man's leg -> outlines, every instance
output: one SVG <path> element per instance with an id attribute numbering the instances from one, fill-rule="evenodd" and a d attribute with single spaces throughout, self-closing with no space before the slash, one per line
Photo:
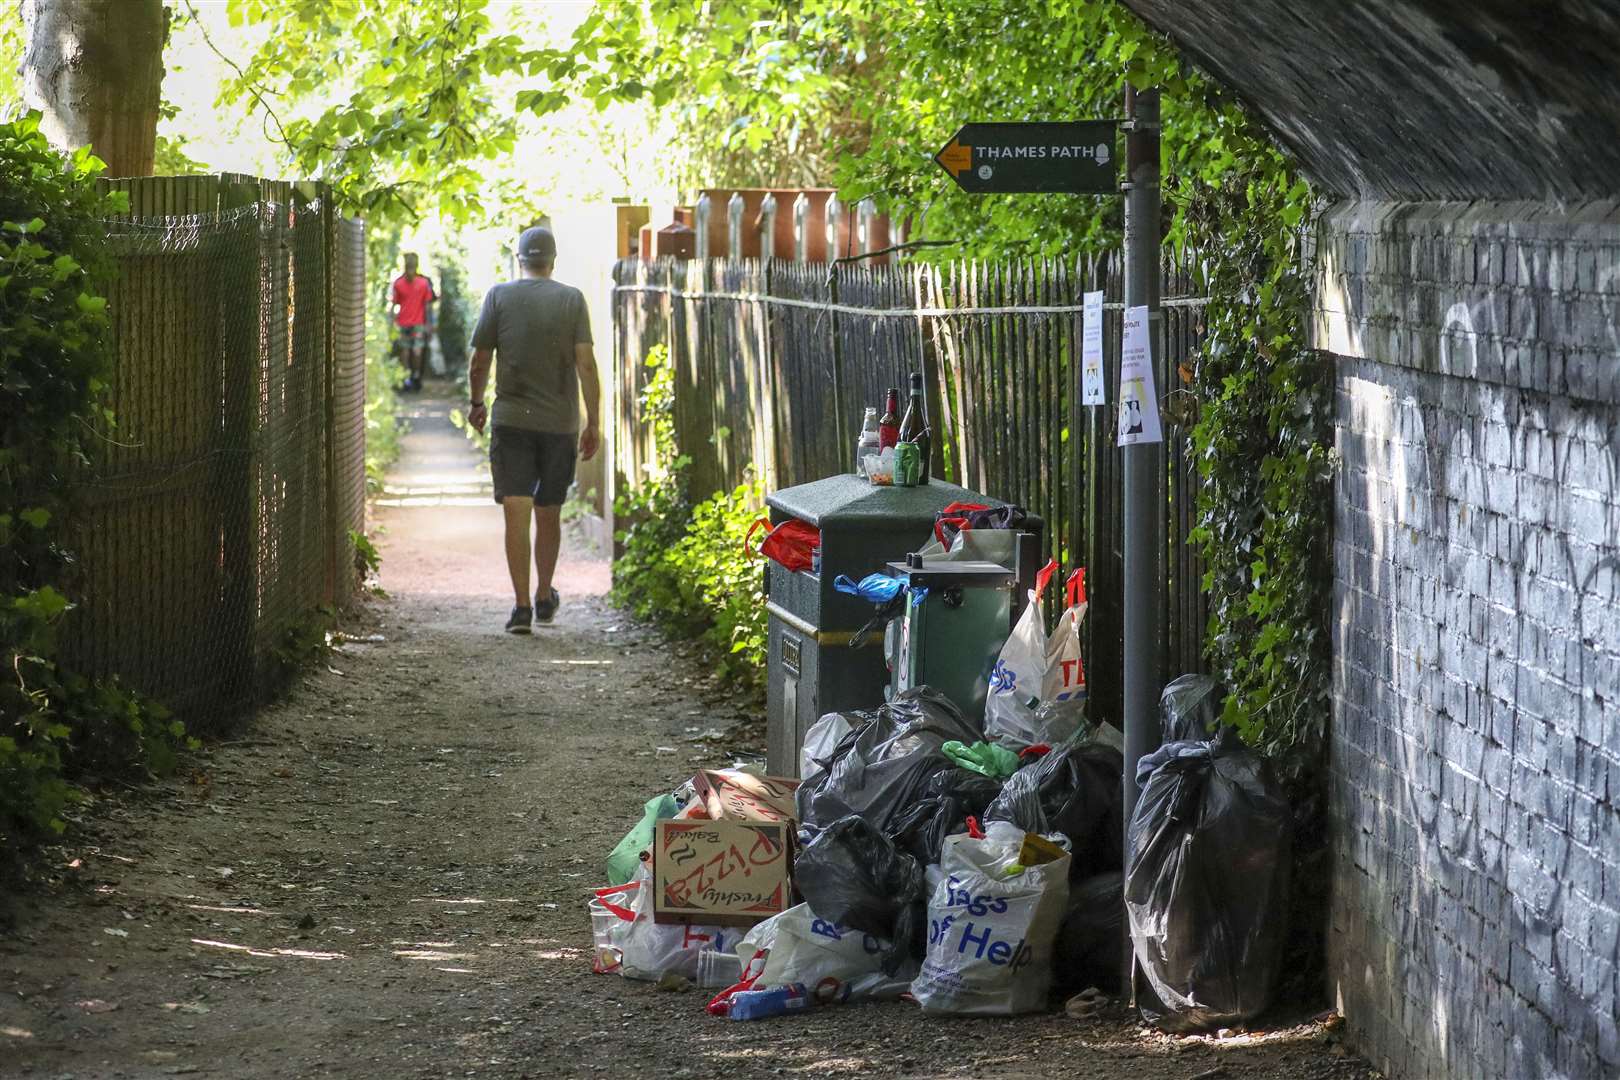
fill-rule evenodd
<path id="1" fill-rule="evenodd" d="M 509 572 L 514 590 L 516 607 L 531 607 L 529 592 L 529 518 L 534 507 L 532 498 L 506 495 L 502 502 L 505 521 L 505 549 Z M 553 548 L 553 562 L 556 555 Z"/>
<path id="2" fill-rule="evenodd" d="M 425 339 L 420 328 L 418 328 L 413 338 L 414 346 L 411 352 L 410 362 L 412 379 L 416 387 L 420 389 L 425 362 L 426 347 Z"/>
<path id="3" fill-rule="evenodd" d="M 559 557 L 561 537 L 560 505 L 534 505 L 535 533 L 533 554 L 536 573 L 536 595 L 543 600 L 550 596 L 555 568 Z"/>

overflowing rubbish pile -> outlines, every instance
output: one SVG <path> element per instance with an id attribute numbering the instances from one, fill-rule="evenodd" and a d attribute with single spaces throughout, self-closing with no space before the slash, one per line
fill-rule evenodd
<path id="1" fill-rule="evenodd" d="M 875 708 L 828 712 L 804 733 L 797 778 L 769 776 L 753 765 L 699 772 L 676 791 L 656 794 L 605 864 L 609 883 L 590 898 L 595 970 L 676 988 L 702 987 L 711 1016 L 752 1019 L 851 1002 L 904 998 L 933 1014 L 1011 1015 L 1064 1007 L 1073 1016 L 1088 1016 L 1121 987 L 1127 936 L 1135 956 L 1141 1011 L 1167 1030 L 1188 1030 L 1249 1020 L 1268 1004 L 1283 942 L 1290 838 L 1289 810 L 1257 757 L 1220 724 L 1221 690 L 1207 677 L 1185 676 L 1166 689 L 1161 707 L 1165 743 L 1136 766 L 1140 795 L 1131 822 L 1124 821 L 1122 740 L 1116 727 L 1087 719 L 1080 628 L 1086 606 L 1082 575 L 1071 576 L 1052 632 L 1040 602 L 1056 570 L 1048 565 L 1004 638 L 976 710 L 928 684 L 895 689 Z M 848 586 L 896 620 L 917 598 L 878 580 Z M 957 510 L 938 557 L 975 549 Z"/>

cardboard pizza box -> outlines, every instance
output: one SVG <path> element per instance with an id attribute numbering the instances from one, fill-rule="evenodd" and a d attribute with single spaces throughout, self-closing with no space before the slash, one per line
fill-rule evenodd
<path id="1" fill-rule="evenodd" d="M 687 821 L 671 819 L 657 822 L 653 848 L 652 873 L 654 922 L 663 923 L 696 922 L 707 924 L 750 926 L 792 905 L 791 863 L 795 825 L 784 821 L 769 822 L 728 820 Z"/>
<path id="2" fill-rule="evenodd" d="M 709 817 L 714 820 L 729 820 L 775 822 L 793 822 L 797 817 L 795 793 L 800 781 L 794 778 L 774 777 L 759 777 L 744 773 L 703 770 L 694 775 L 693 782 L 697 800 L 702 802 Z"/>

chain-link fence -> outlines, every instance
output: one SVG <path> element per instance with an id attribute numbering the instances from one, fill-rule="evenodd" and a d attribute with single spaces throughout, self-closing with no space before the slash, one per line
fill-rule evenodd
<path id="1" fill-rule="evenodd" d="M 223 176 L 114 181 L 131 195 L 131 213 L 105 226 L 120 272 L 110 297 L 118 354 L 110 399 L 117 422 L 75 482 L 78 563 L 74 591 L 80 605 L 66 626 L 67 661 L 84 674 L 116 675 L 183 714 L 196 729 L 253 701 L 273 682 L 319 608 L 343 605 L 358 584 L 350 531 L 364 527 L 364 226 L 335 215 L 321 188 Z"/>

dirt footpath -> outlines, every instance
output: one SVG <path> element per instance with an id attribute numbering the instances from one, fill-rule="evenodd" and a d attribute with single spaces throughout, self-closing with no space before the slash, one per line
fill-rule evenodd
<path id="1" fill-rule="evenodd" d="M 753 749 L 756 728 L 689 659 L 606 604 L 607 565 L 573 551 L 558 578 L 564 604 L 556 626 L 525 639 L 500 632 L 509 604 L 500 558 L 499 518 L 462 438 L 445 422 L 446 403 L 427 397 L 379 516 L 388 600 L 371 604 L 348 643 L 288 698 L 198 755 L 184 776 L 145 789 L 108 793 L 86 808 L 67 845 L 48 853 L 49 882 L 7 902 L 0 952 L 0 1076 L 67 1078 L 469 1077 L 1042 1076 L 1120 1080 L 1290 1080 L 1371 1075 L 1314 1022 L 1220 1041 L 1147 1035 L 1122 1008 L 1088 1023 L 1055 1016 L 998 1020 L 939 1020 L 903 1003 L 826 1008 L 806 1016 L 743 1024 L 706 1018 L 701 997 L 590 973 L 585 898 L 601 877 L 601 861 L 650 794 Z"/>

